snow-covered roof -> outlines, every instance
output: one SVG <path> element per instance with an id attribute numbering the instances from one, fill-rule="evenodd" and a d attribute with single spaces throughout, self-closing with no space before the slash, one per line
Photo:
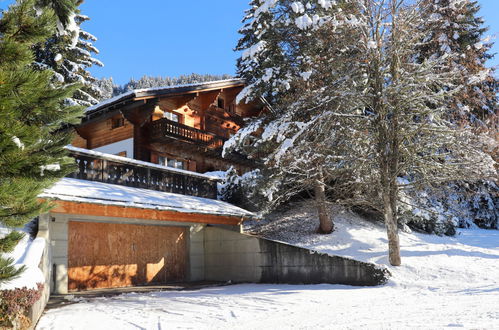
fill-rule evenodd
<path id="1" fill-rule="evenodd" d="M 231 79 L 212 81 L 190 84 L 177 85 L 171 86 L 157 87 L 142 89 L 137 89 L 121 94 L 97 104 L 89 107 L 86 110 L 87 114 L 98 110 L 126 100 L 140 97 L 173 94 L 184 93 L 208 89 L 215 89 L 235 85 L 244 84 L 244 80 L 237 78 L 235 79 Z"/>
<path id="2" fill-rule="evenodd" d="M 244 217 L 249 218 L 255 214 L 225 202 L 217 200 L 157 191 L 91 181 L 81 180 L 69 178 L 63 178 L 50 188 L 45 190 L 39 197 L 43 198 L 66 201 L 96 204 L 105 205 L 109 205 L 168 211 L 226 216 Z"/>

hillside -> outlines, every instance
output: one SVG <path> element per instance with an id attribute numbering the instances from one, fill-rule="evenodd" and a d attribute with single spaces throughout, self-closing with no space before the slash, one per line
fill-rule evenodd
<path id="1" fill-rule="evenodd" d="M 490 282 L 494 277 L 499 279 L 499 270 L 497 266 L 499 259 L 499 231 L 475 229 L 459 230 L 455 237 L 442 237 L 414 232 L 410 233 L 400 232 L 403 265 L 399 267 L 390 267 L 387 258 L 387 242 L 385 229 L 381 223 L 373 222 L 338 207 L 333 207 L 331 211 L 335 220 L 336 231 L 329 235 L 321 235 L 314 233 L 318 222 L 314 205 L 305 201 L 290 206 L 284 211 L 271 214 L 268 220 L 248 223 L 245 230 L 264 237 L 288 242 L 295 245 L 331 254 L 339 255 L 387 266 L 391 270 L 393 276 L 389 283 L 396 286 L 429 288 L 433 287 L 446 288 L 459 287 L 464 283 L 469 287 L 486 287 L 490 285 L 497 287 L 499 280 Z"/>

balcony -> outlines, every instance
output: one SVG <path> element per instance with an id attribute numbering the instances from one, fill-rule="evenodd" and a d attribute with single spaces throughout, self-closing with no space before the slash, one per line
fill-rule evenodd
<path id="1" fill-rule="evenodd" d="M 226 139 L 215 134 L 188 126 L 164 118 L 154 121 L 149 124 L 150 138 L 152 142 L 167 142 L 173 140 L 177 140 L 190 143 L 210 150 L 214 150 L 222 147 Z"/>
<path id="2" fill-rule="evenodd" d="M 213 199 L 217 199 L 217 178 L 196 173 L 162 166 L 156 164 L 139 161 L 127 158 L 69 146 L 66 148 L 75 160 L 78 167 L 77 171 L 68 176 L 72 178 L 140 188 Z"/>

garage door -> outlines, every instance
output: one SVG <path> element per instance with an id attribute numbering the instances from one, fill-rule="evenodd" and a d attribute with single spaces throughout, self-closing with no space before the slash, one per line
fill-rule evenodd
<path id="1" fill-rule="evenodd" d="M 151 226 L 123 224 L 83 222 L 70 221 L 68 225 L 68 289 L 73 291 L 100 288 L 109 288 L 164 283 L 186 280 L 187 252 L 187 229 L 183 227 Z"/>

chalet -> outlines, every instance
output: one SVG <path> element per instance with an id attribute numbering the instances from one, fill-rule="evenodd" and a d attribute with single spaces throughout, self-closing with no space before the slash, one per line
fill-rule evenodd
<path id="1" fill-rule="evenodd" d="M 262 109 L 262 105 L 257 103 L 245 104 L 236 104 L 236 97 L 245 84 L 242 80 L 233 79 L 198 84 L 137 90 L 126 93 L 87 109 L 86 115 L 81 125 L 75 129 L 78 134 L 72 146 L 123 156 L 175 168 L 201 173 L 217 170 L 227 169 L 231 164 L 241 170 L 248 168 L 248 162 L 241 157 L 232 157 L 228 160 L 221 157 L 221 149 L 225 141 L 233 135 L 243 124 L 243 119 L 258 115 Z"/>
<path id="2" fill-rule="evenodd" d="M 77 135 L 68 150 L 75 159 L 79 170 L 46 191 L 39 198 L 52 200 L 55 204 L 51 212 L 40 217 L 40 228 L 45 228 L 49 234 L 51 248 L 53 292 L 61 293 L 76 290 L 211 279 L 205 266 L 204 233 L 206 226 L 217 225 L 238 231 L 243 220 L 250 217 L 251 213 L 217 199 L 217 177 L 201 174 L 208 171 L 225 170 L 231 165 L 244 172 L 251 165 L 243 157 L 221 158 L 221 150 L 224 142 L 242 126 L 244 118 L 257 115 L 263 107 L 259 104 L 236 104 L 235 99 L 243 87 L 242 80 L 226 80 L 197 84 L 136 90 L 118 96 L 87 109 L 81 124 L 75 128 Z"/>
<path id="3" fill-rule="evenodd" d="M 244 118 L 258 115 L 262 109 L 262 104 L 236 104 L 236 95 L 244 88 L 241 80 L 227 80 L 190 85 L 137 90 L 118 96 L 88 109 L 82 123 L 76 128 L 77 136 L 68 150 L 75 159 L 78 170 L 45 191 L 38 198 L 52 201 L 54 208 L 39 217 L 39 236 L 48 242 L 42 264 L 51 292 L 63 294 L 70 291 L 205 280 L 219 281 L 283 283 L 336 283 L 366 285 L 375 285 L 386 281 L 386 274 L 372 265 L 344 258 L 312 253 L 308 250 L 241 234 L 241 222 L 253 216 L 250 212 L 217 199 L 218 177 L 205 173 L 234 166 L 242 172 L 253 165 L 237 154 L 225 159 L 220 156 L 223 143 L 243 125 Z"/>

